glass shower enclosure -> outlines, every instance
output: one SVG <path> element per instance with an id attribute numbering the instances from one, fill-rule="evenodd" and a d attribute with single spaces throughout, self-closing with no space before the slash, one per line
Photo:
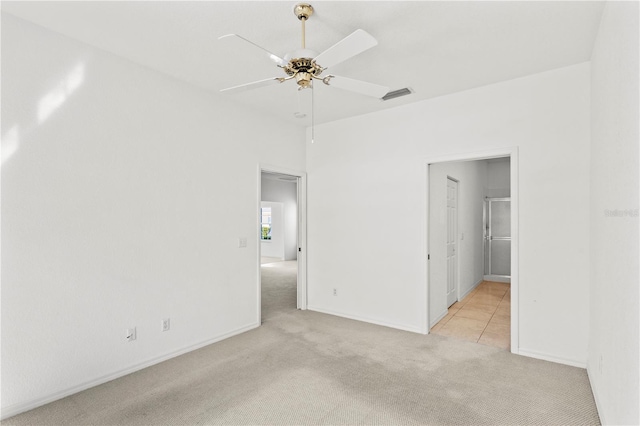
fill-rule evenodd
<path id="1" fill-rule="evenodd" d="M 485 280 L 495 281 L 510 282 L 511 272 L 511 198 L 486 198 L 485 200 L 483 212 L 484 216 L 484 270 Z"/>

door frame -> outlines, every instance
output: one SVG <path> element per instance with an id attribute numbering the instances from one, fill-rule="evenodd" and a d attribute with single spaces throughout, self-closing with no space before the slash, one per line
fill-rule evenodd
<path id="1" fill-rule="evenodd" d="M 511 327 L 510 333 L 511 341 L 511 353 L 519 354 L 519 227 L 519 173 L 518 146 L 481 151 L 457 153 L 430 158 L 425 161 L 424 174 L 426 187 L 423 193 L 425 197 L 424 223 L 425 227 L 423 248 L 424 252 L 425 266 L 424 305 L 423 309 L 424 315 L 422 328 L 423 334 L 429 334 L 431 327 L 436 324 L 430 324 L 429 300 L 430 296 L 430 262 L 428 258 L 430 252 L 429 241 L 430 236 L 429 229 L 430 216 L 429 209 L 429 165 L 448 162 L 485 160 L 495 158 L 510 157 L 511 215 Z"/>
<path id="2" fill-rule="evenodd" d="M 256 223 L 257 241 L 257 266 L 258 270 L 257 279 L 257 323 L 261 325 L 261 293 L 262 293 L 260 268 L 261 266 L 261 241 L 260 237 L 261 221 L 260 213 L 262 194 L 261 178 L 263 172 L 280 174 L 295 177 L 297 178 L 297 212 L 298 216 L 297 237 L 298 254 L 297 267 L 297 308 L 303 310 L 307 310 L 307 259 L 306 255 L 307 237 L 307 192 L 306 181 L 307 177 L 305 172 L 267 164 L 258 164 L 257 177 Z"/>

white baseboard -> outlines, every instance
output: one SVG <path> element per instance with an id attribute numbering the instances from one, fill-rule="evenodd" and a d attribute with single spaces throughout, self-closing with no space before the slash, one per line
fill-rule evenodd
<path id="1" fill-rule="evenodd" d="M 438 316 L 434 322 L 429 326 L 429 332 L 432 327 L 433 327 L 440 321 L 448 314 L 448 308 L 447 308 L 439 315 Z"/>
<path id="2" fill-rule="evenodd" d="M 606 419 L 604 415 L 604 411 L 603 411 L 598 392 L 598 387 L 594 379 L 595 376 L 591 374 L 591 369 L 587 365 L 587 374 L 594 399 L 596 406 L 601 425 L 606 425 L 611 424 Z"/>
<path id="3" fill-rule="evenodd" d="M 460 300 L 464 299 L 465 297 L 479 285 L 484 281 L 484 278 L 481 278 L 480 280 L 475 283 L 472 287 L 467 290 L 464 294 L 460 294 L 459 299 Z"/>
<path id="4" fill-rule="evenodd" d="M 418 327 L 395 323 L 393 323 L 386 321 L 355 315 L 345 313 L 328 309 L 311 306 L 307 306 L 308 311 L 309 310 L 327 314 L 350 319 L 369 323 L 388 327 L 401 330 L 423 334 L 425 333 Z"/>
<path id="5" fill-rule="evenodd" d="M 209 345 L 228 338 L 245 332 L 260 326 L 258 322 L 231 331 L 199 343 L 156 357 L 147 360 L 124 369 L 116 371 L 69 388 L 58 391 L 23 403 L 15 404 L 2 408 L 0 416 L 0 420 L 4 420 L 8 418 L 77 393 L 113 380 L 162 362 Z"/>
<path id="6" fill-rule="evenodd" d="M 484 275 L 484 277 L 483 277 L 485 281 L 499 282 L 510 283 L 511 281 L 511 277 L 500 276 L 496 275 Z"/>
<path id="7" fill-rule="evenodd" d="M 586 362 L 563 358 L 552 355 L 526 349 L 520 348 L 518 350 L 518 355 L 520 355 L 542 360 L 548 361 L 571 366 L 582 368 L 586 369 Z"/>

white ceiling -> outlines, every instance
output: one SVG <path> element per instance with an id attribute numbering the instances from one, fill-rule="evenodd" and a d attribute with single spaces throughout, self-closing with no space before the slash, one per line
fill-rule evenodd
<path id="1" fill-rule="evenodd" d="M 589 60 L 602 12 L 603 2 L 555 1 L 454 2 L 450 1 L 371 2 L 367 1 L 311 1 L 316 11 L 307 23 L 307 48 L 321 52 L 360 27 L 377 38 L 379 45 L 331 69 L 331 73 L 387 86 L 392 90 L 409 86 L 415 94 L 386 102 L 318 84 L 315 93 L 315 123 L 321 123 L 362 114 L 574 64 Z M 264 113 L 298 125 L 310 125 L 310 115 L 303 119 L 294 118 L 294 113 L 301 110 L 309 113 L 308 99 L 300 99 L 294 81 L 233 95 L 217 93 L 220 89 L 262 79 L 285 75 L 272 62 L 248 46 L 238 46 L 216 40 L 221 35 L 236 33 L 282 56 L 300 46 L 300 23 L 292 13 L 296 1 L 229 1 L 51 2 L 1 2 L 3 11 L 167 74 Z"/>

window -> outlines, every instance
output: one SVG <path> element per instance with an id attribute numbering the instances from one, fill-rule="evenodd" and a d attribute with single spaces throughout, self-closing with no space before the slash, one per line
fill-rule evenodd
<path id="1" fill-rule="evenodd" d="M 272 223 L 271 209 L 270 207 L 261 207 L 261 240 L 271 240 L 271 221 Z"/>

